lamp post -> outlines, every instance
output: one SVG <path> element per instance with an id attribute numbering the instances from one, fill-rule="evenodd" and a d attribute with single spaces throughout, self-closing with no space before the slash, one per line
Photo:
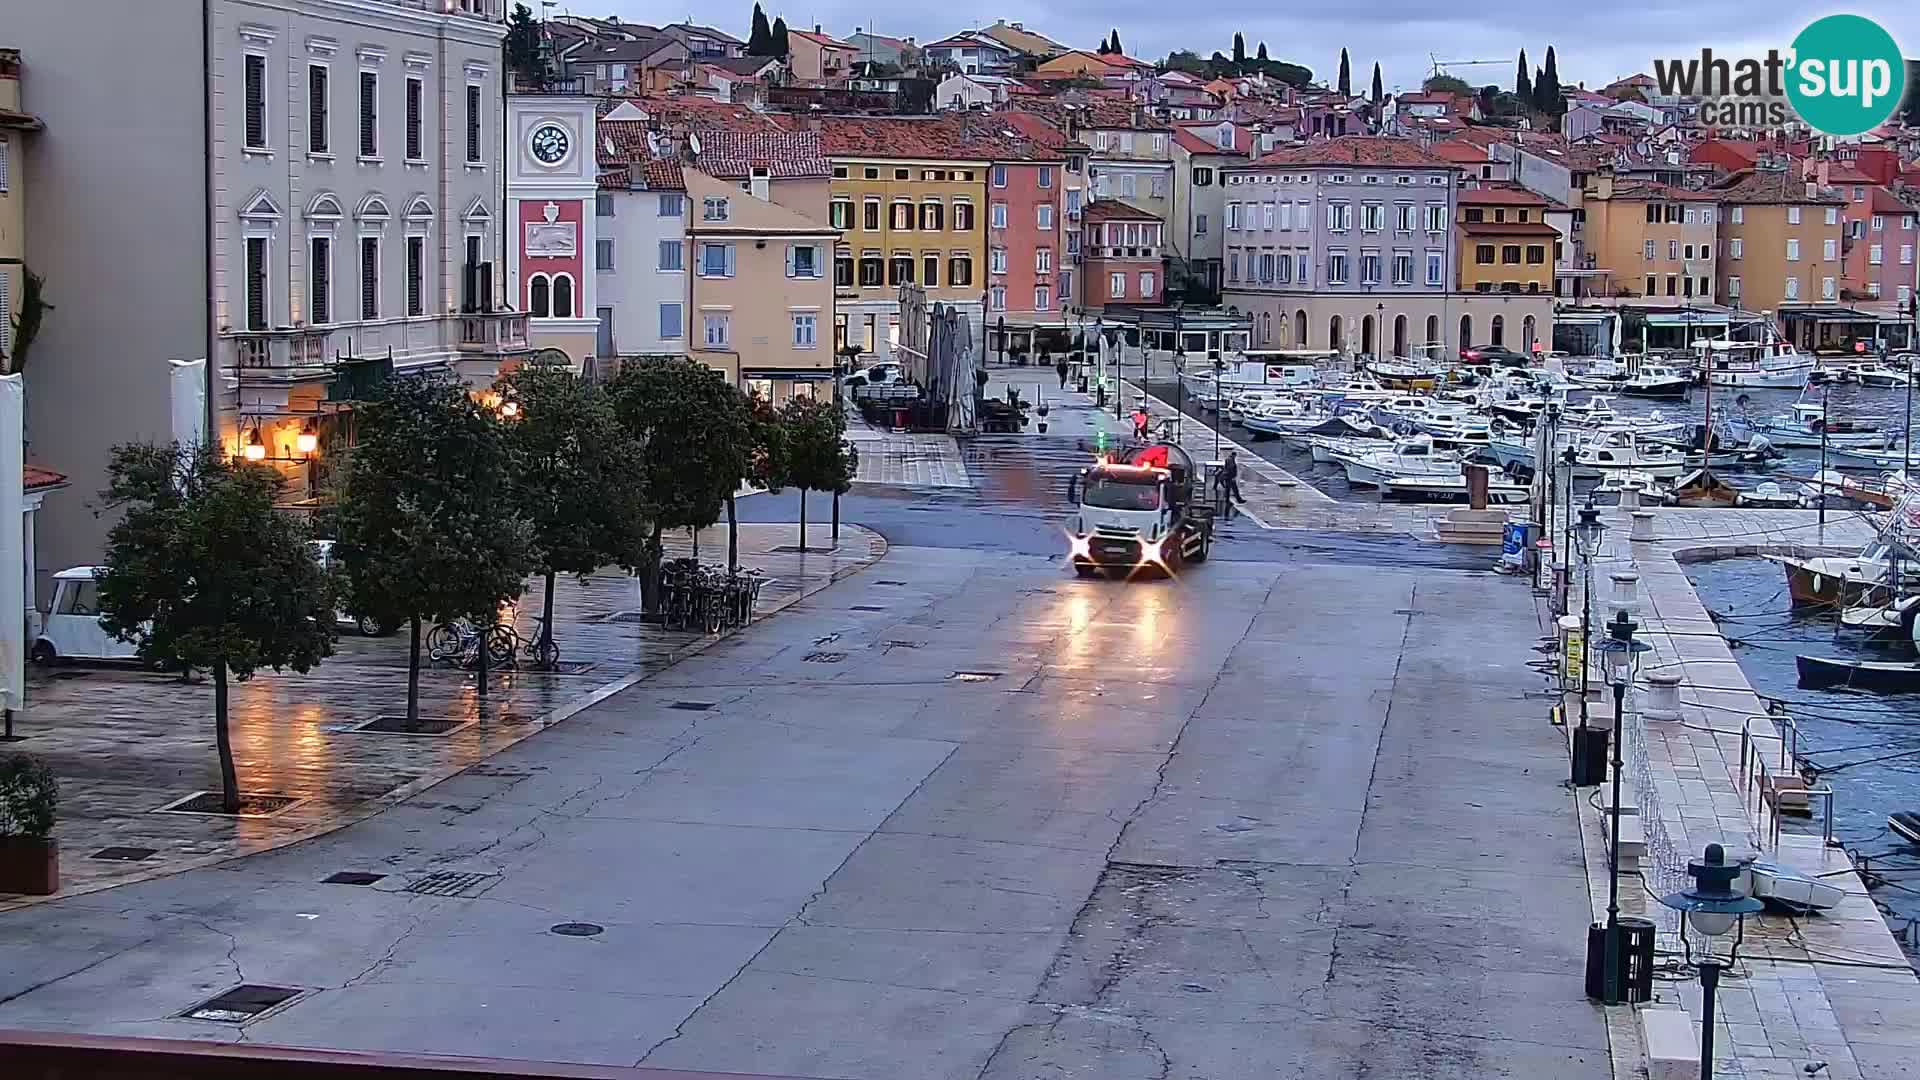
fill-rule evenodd
<path id="1" fill-rule="evenodd" d="M 1590 661 L 1592 656 L 1591 612 L 1592 562 L 1600 549 L 1606 528 L 1590 500 L 1569 529 L 1574 547 L 1582 561 L 1582 607 L 1578 655 L 1579 683 L 1579 724 L 1572 734 L 1571 783 L 1578 788 L 1600 784 L 1605 778 L 1608 732 L 1603 728 L 1589 726 L 1588 694 Z"/>
<path id="2" fill-rule="evenodd" d="M 1661 904 L 1682 914 L 1680 930 L 1685 956 L 1692 963 L 1691 944 L 1687 932 L 1689 926 L 1707 940 L 1702 943 L 1703 955 L 1697 963 L 1702 983 L 1701 1080 L 1711 1080 L 1713 1074 L 1714 1006 L 1720 973 L 1737 959 L 1737 951 L 1743 939 L 1745 916 L 1760 912 L 1764 905 L 1757 899 L 1734 890 L 1732 884 L 1742 870 L 1738 864 L 1728 864 L 1721 844 L 1708 844 L 1702 859 L 1689 861 L 1687 872 L 1694 882 L 1691 888 L 1660 897 Z M 1725 936 L 1730 931 L 1736 931 L 1725 961 L 1713 954 L 1710 941 Z"/>
<path id="3" fill-rule="evenodd" d="M 1621 753 L 1624 698 L 1634 679 L 1640 656 L 1651 647 L 1632 639 L 1637 626 L 1625 611 L 1619 611 L 1609 625 L 1609 638 L 1601 647 L 1614 700 L 1614 722 L 1612 756 L 1612 800 L 1609 815 L 1609 886 L 1607 919 L 1602 937 L 1603 1004 L 1614 1005 L 1623 1001 L 1620 973 L 1621 949 L 1618 920 L 1618 895 L 1620 871 L 1621 776 L 1624 764 Z M 1589 933 L 1590 948 L 1594 936 Z"/>
<path id="4" fill-rule="evenodd" d="M 1221 412 L 1224 406 L 1221 379 L 1226 368 L 1225 360 L 1216 356 L 1212 362 L 1214 381 L 1212 390 L 1215 400 L 1215 418 L 1211 425 L 1214 433 L 1214 444 L 1212 460 L 1216 461 L 1220 460 L 1220 427 L 1223 422 Z"/>

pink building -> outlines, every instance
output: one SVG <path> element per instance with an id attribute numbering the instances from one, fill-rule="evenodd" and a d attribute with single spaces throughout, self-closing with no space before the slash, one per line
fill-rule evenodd
<path id="1" fill-rule="evenodd" d="M 1916 280 L 1916 246 L 1920 244 L 1920 230 L 1916 230 L 1918 209 L 1900 200 L 1885 187 L 1836 181 L 1836 190 L 1849 200 L 1845 208 L 1843 286 L 1850 301 L 1879 302 L 1873 309 L 1897 316 L 1912 296 Z"/>
<path id="2" fill-rule="evenodd" d="M 1068 261 L 1063 201 L 1065 154 L 1030 140 L 1007 138 L 1002 152 L 1010 156 L 991 165 L 988 171 L 987 206 L 987 323 L 994 326 L 1003 317 L 1009 327 L 1039 328 L 1065 326 L 1064 314 L 1075 284 Z"/>
<path id="3" fill-rule="evenodd" d="M 1090 313 L 1103 311 L 1108 305 L 1157 306 L 1163 301 L 1163 223 L 1154 215 L 1117 200 L 1100 200 L 1089 204 L 1084 213 L 1084 279 L 1080 308 Z"/>

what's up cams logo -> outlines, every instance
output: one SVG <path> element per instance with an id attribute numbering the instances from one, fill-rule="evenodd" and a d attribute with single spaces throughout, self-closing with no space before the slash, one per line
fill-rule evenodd
<path id="1" fill-rule="evenodd" d="M 1908 90 L 1908 67 L 1893 36 L 1873 20 L 1850 13 L 1819 18 L 1800 32 L 1787 50 L 1770 49 L 1764 58 L 1727 59 L 1704 48 L 1698 58 L 1655 60 L 1655 79 L 1661 95 L 1702 98 L 1699 121 L 1708 127 L 1785 128 L 1793 115 L 1817 132 L 1842 137 L 1863 134 L 1886 122 L 1898 110 Z"/>

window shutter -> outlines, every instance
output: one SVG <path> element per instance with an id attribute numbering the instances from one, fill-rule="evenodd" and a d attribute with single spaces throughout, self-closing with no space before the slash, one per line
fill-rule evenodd
<path id="1" fill-rule="evenodd" d="M 785 269 L 785 273 L 788 278 L 792 278 L 796 276 L 796 248 L 792 245 L 788 245 L 785 256 L 786 264 Z"/>
<path id="2" fill-rule="evenodd" d="M 10 279 L 5 273 L 0 273 L 0 356 L 10 356 L 11 344 L 12 321 L 10 305 Z"/>
<path id="3" fill-rule="evenodd" d="M 361 281 L 362 319 L 378 319 L 379 309 L 378 299 L 379 291 L 379 242 L 377 238 L 367 237 L 361 239 Z"/>
<path id="4" fill-rule="evenodd" d="M 330 300 L 330 240 L 325 237 L 314 237 L 311 243 L 311 255 L 310 278 L 311 285 L 310 322 L 317 325 L 331 323 Z"/>
<path id="5" fill-rule="evenodd" d="M 266 60 L 263 56 L 248 54 L 244 61 L 244 112 L 245 146 L 253 148 L 266 147 L 266 122 L 264 94 Z"/>
<path id="6" fill-rule="evenodd" d="M 467 88 L 467 138 L 466 161 L 477 162 L 481 161 L 481 117 L 482 95 L 481 87 L 471 84 Z"/>
<path id="7" fill-rule="evenodd" d="M 8 172 L 10 141 L 4 134 L 0 134 L 0 193 L 8 191 Z"/>
<path id="8" fill-rule="evenodd" d="M 373 72 L 361 72 L 360 77 L 360 155 L 364 157 L 375 157 L 378 151 L 377 128 L 377 101 L 378 75 Z"/>
<path id="9" fill-rule="evenodd" d="M 408 79 L 406 83 L 405 116 L 405 155 L 408 160 L 420 160 L 423 156 L 422 133 L 422 107 L 423 85 L 419 79 Z"/>
<path id="10" fill-rule="evenodd" d="M 268 319 L 267 276 L 267 240 L 262 237 L 249 237 L 245 242 L 246 330 L 263 330 L 267 328 Z"/>
<path id="11" fill-rule="evenodd" d="M 733 277 L 735 273 L 735 250 L 734 245 L 728 244 L 723 247 L 724 257 L 724 276 Z"/>
<path id="12" fill-rule="evenodd" d="M 327 68 L 315 65 L 309 68 L 309 151 L 313 153 L 327 153 L 329 149 L 328 114 L 328 82 L 329 72 Z"/>

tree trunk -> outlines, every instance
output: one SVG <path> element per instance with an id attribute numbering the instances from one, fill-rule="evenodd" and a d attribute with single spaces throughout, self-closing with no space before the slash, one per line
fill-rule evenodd
<path id="1" fill-rule="evenodd" d="M 542 646 L 550 645 L 554 639 L 554 613 L 556 572 L 550 567 L 545 575 L 544 590 L 544 614 L 539 641 Z"/>
<path id="2" fill-rule="evenodd" d="M 799 551 L 803 552 L 807 551 L 807 490 L 803 485 L 799 490 L 800 501 L 799 524 Z"/>
<path id="3" fill-rule="evenodd" d="M 698 531 L 697 527 L 690 527 L 689 532 L 691 551 L 691 556 L 697 564 L 699 558 Z"/>
<path id="4" fill-rule="evenodd" d="M 229 733 L 227 668 L 224 660 L 216 660 L 213 665 L 216 745 L 221 775 L 223 808 L 227 813 L 238 814 L 240 803 L 236 770 Z"/>
<path id="5" fill-rule="evenodd" d="M 418 716 L 421 635 L 421 620 L 417 614 L 410 616 L 410 644 L 406 715 L 409 721 L 417 720 Z"/>
<path id="6" fill-rule="evenodd" d="M 646 549 L 646 559 L 641 569 L 640 580 L 643 612 L 650 614 L 658 612 L 660 590 L 659 583 L 662 552 L 660 540 L 661 528 L 656 524 L 651 530 Z"/>
<path id="7" fill-rule="evenodd" d="M 730 571 L 737 571 L 739 567 L 738 554 L 738 526 L 736 508 L 735 495 L 729 492 L 726 501 L 728 524 L 728 563 Z"/>
<path id="8" fill-rule="evenodd" d="M 476 697 L 483 705 L 488 695 L 488 674 L 490 658 L 490 646 L 491 632 L 497 624 L 497 620 L 489 619 L 478 626 L 480 637 L 476 661 Z"/>

